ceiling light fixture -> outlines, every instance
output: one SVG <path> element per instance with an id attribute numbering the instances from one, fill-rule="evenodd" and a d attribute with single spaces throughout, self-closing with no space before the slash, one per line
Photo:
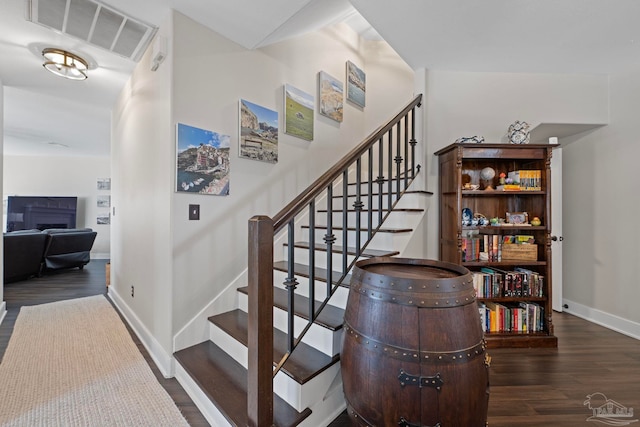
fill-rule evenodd
<path id="1" fill-rule="evenodd" d="M 43 64 L 44 68 L 56 75 L 73 80 L 85 80 L 87 76 L 88 65 L 87 61 L 77 55 L 61 49 L 53 48 L 46 48 L 41 52 L 45 60 Z"/>

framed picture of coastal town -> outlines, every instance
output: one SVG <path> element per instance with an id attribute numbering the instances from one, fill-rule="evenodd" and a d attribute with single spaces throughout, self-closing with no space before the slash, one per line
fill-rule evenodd
<path id="1" fill-rule="evenodd" d="M 177 149 L 176 172 L 176 191 L 180 192 L 210 195 L 229 195 L 230 163 L 230 136 L 180 123 L 176 127 L 176 145 Z"/>
<path id="2" fill-rule="evenodd" d="M 289 84 L 285 84 L 284 87 L 284 131 L 286 134 L 310 141 L 313 141 L 314 131 L 314 105 L 315 101 L 313 96 Z"/>
<path id="3" fill-rule="evenodd" d="M 239 157 L 243 158 L 271 163 L 277 163 L 278 159 L 278 112 L 248 101 L 241 98 L 239 105 L 239 123 L 240 121 Z"/>
<path id="4" fill-rule="evenodd" d="M 346 61 L 346 68 L 347 92 L 347 100 L 361 107 L 365 108 L 366 82 L 366 76 L 363 70 L 350 61 Z"/>
<path id="5" fill-rule="evenodd" d="M 319 110 L 320 114 L 339 122 L 343 122 L 343 83 L 330 75 L 323 71 L 320 71 L 318 75 L 319 83 L 319 102 L 320 106 Z"/>

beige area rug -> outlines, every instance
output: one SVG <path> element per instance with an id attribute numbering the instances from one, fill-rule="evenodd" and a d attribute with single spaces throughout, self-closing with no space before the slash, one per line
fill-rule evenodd
<path id="1" fill-rule="evenodd" d="M 117 313 L 103 295 L 22 308 L 0 367 L 0 426 L 154 426 L 189 426 L 175 404 L 157 380 L 133 341 Z"/>

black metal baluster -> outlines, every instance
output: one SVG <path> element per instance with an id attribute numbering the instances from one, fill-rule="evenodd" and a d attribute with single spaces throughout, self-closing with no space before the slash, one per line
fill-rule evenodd
<path id="1" fill-rule="evenodd" d="M 384 139 L 383 135 L 379 140 L 379 159 L 377 183 L 378 183 L 378 221 L 377 226 L 381 226 L 383 215 L 383 198 L 384 170 L 384 148 L 383 144 Z"/>
<path id="2" fill-rule="evenodd" d="M 416 111 L 414 106 L 411 111 L 411 138 L 410 142 L 411 148 L 411 175 L 412 179 L 415 178 L 416 174 L 415 147 L 417 143 L 415 137 L 415 117 Z"/>
<path id="3" fill-rule="evenodd" d="M 356 162 L 356 199 L 354 203 L 354 207 L 356 218 L 356 223 L 355 227 L 356 229 L 355 240 L 356 258 L 360 256 L 361 247 L 360 242 L 361 244 L 361 215 L 362 209 L 364 205 L 361 199 L 361 157 L 359 157 Z"/>
<path id="4" fill-rule="evenodd" d="M 295 277 L 294 268 L 295 259 L 294 252 L 295 236 L 294 231 L 294 219 L 291 219 L 288 223 L 288 276 L 285 281 L 284 284 L 288 293 L 288 351 L 293 351 L 295 342 L 294 327 L 294 311 L 295 289 L 297 288 L 298 282 Z"/>
<path id="5" fill-rule="evenodd" d="M 373 222 L 372 213 L 373 193 L 372 195 L 373 187 L 373 146 L 371 146 L 368 151 L 369 154 L 367 188 L 368 188 L 367 205 L 368 214 L 367 219 L 367 228 L 368 232 L 367 236 L 367 240 L 371 240 L 373 233 Z"/>
<path id="6" fill-rule="evenodd" d="M 342 260 L 342 272 L 345 276 L 347 272 L 348 261 L 347 263 L 347 255 L 348 234 L 347 230 L 348 226 L 348 168 L 343 171 L 343 212 L 343 219 L 342 223 L 343 231 L 342 247 L 343 245 Z"/>
<path id="7" fill-rule="evenodd" d="M 404 158 L 405 156 L 404 163 L 404 184 L 403 191 L 408 187 L 409 177 L 409 144 L 408 121 L 408 114 L 404 116 Z"/>
<path id="8" fill-rule="evenodd" d="M 401 134 L 401 127 L 399 122 L 396 126 L 397 130 L 396 145 L 396 156 L 394 160 L 396 164 L 396 200 L 400 199 L 401 190 L 400 186 L 401 180 L 401 164 L 403 159 L 401 153 L 402 141 Z"/>
<path id="9" fill-rule="evenodd" d="M 332 265 L 332 261 L 333 245 L 336 239 L 333 233 L 333 193 L 332 184 L 329 184 L 327 191 L 327 230 L 324 239 L 327 249 L 326 251 L 327 255 L 327 269 L 326 294 L 328 299 L 331 295 L 332 283 L 332 274 L 333 270 Z"/>
<path id="10" fill-rule="evenodd" d="M 393 187 L 393 128 L 388 131 L 388 165 L 387 164 L 388 172 L 388 197 L 387 210 L 390 210 L 392 205 Z"/>
<path id="11" fill-rule="evenodd" d="M 316 316 L 315 313 L 315 199 L 309 203 L 309 275 L 308 279 L 309 287 L 309 321 L 312 323 Z"/>

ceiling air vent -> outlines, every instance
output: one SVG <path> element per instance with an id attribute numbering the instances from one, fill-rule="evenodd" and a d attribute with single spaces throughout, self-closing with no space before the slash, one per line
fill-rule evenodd
<path id="1" fill-rule="evenodd" d="M 142 56 L 157 30 L 157 28 L 120 12 L 104 4 L 88 0 L 28 0 L 28 20 L 65 34 L 69 35 L 137 62 Z"/>

